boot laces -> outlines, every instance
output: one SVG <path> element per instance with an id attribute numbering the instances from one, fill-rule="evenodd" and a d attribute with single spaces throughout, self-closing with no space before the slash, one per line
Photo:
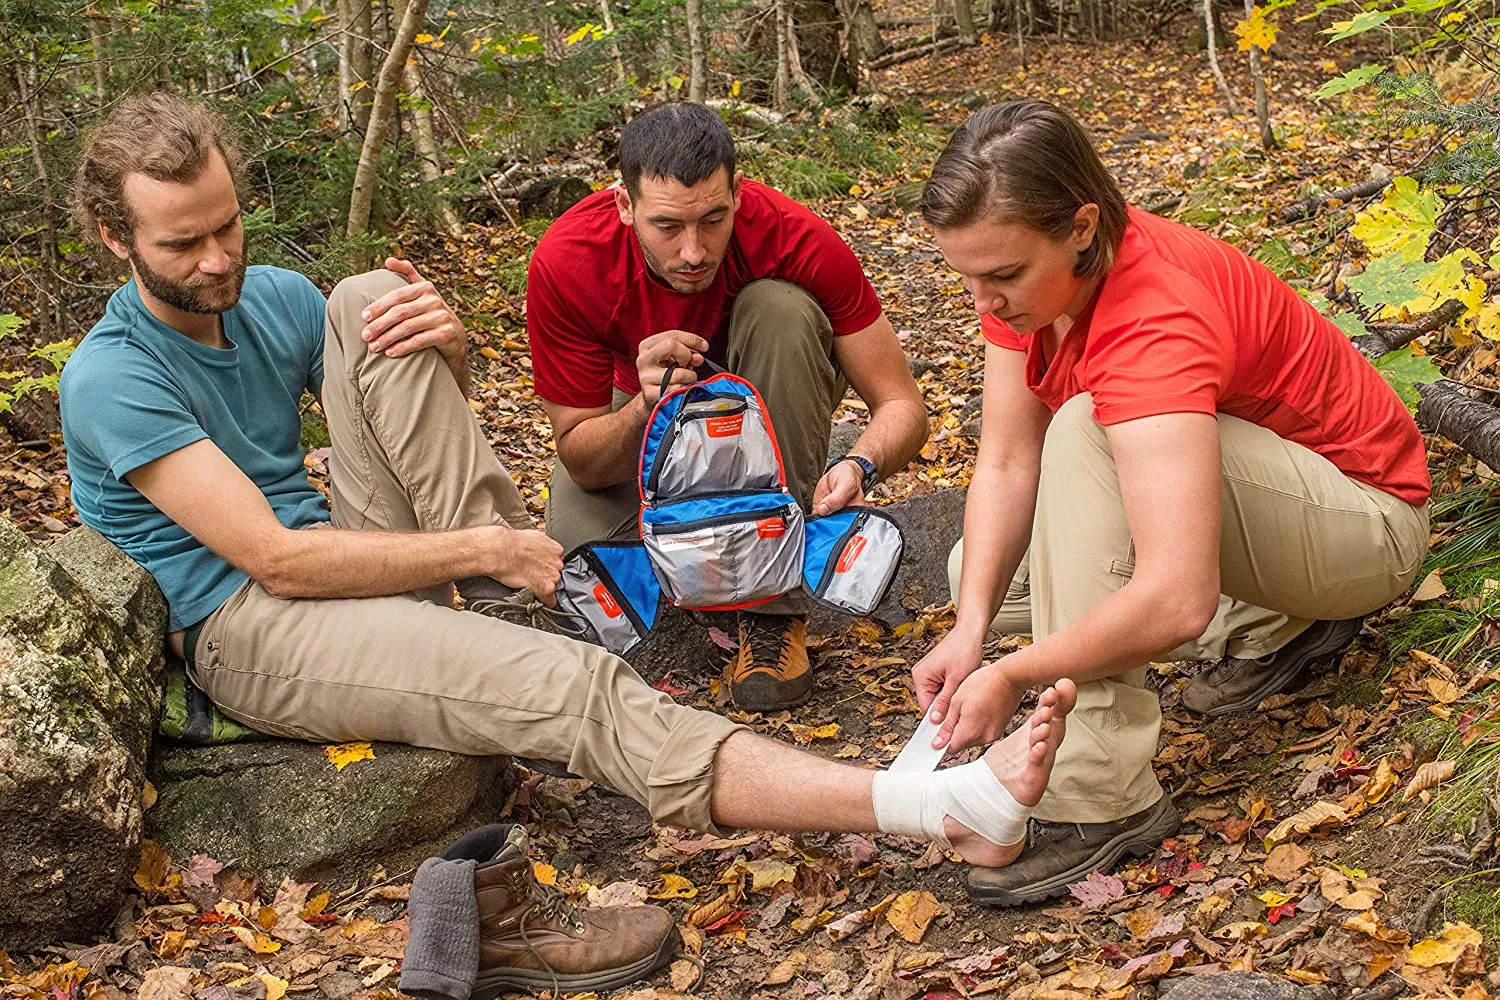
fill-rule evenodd
<path id="1" fill-rule="evenodd" d="M 1028 818 L 1026 841 L 1027 849 L 1035 848 L 1037 841 L 1046 833 L 1048 828 L 1059 827 L 1066 825 L 1074 826 L 1080 840 L 1086 840 L 1086 834 L 1081 823 L 1063 824 L 1048 822 L 1034 818 Z"/>
<path id="2" fill-rule="evenodd" d="M 505 598 L 475 597 L 464 605 L 468 610 L 515 624 L 552 632 L 573 638 L 582 638 L 588 633 L 587 621 L 582 615 L 545 604 L 530 589 L 523 589 Z"/>
<path id="3" fill-rule="evenodd" d="M 781 616 L 757 615 L 746 615 L 743 619 L 742 643 L 748 647 L 751 654 L 751 667 L 764 666 L 780 667 L 787 633 L 791 625 L 791 619 Z"/>
<path id="4" fill-rule="evenodd" d="M 552 997 L 556 1000 L 562 996 L 556 971 L 541 952 L 532 942 L 529 935 L 529 925 L 534 917 L 544 922 L 569 925 L 574 932 L 581 935 L 587 932 L 586 924 L 578 908 L 567 902 L 563 893 L 555 887 L 532 881 L 530 896 L 535 905 L 521 915 L 518 925 L 519 935 L 528 949 L 545 968 L 552 982 Z"/>

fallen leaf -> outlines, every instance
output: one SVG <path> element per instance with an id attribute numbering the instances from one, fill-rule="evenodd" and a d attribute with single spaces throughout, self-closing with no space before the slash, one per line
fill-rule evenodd
<path id="1" fill-rule="evenodd" d="M 550 886 L 556 886 L 558 871 L 554 866 L 546 863 L 533 861 L 532 865 L 533 875 L 539 884 Z"/>
<path id="2" fill-rule="evenodd" d="M 1270 851 L 1296 834 L 1307 835 L 1329 831 L 1343 825 L 1348 819 L 1347 813 L 1336 804 L 1324 801 L 1316 803 L 1280 822 L 1265 838 L 1265 850 Z"/>
<path id="3" fill-rule="evenodd" d="M 262 971 L 257 973 L 256 978 L 260 980 L 265 989 L 265 1000 L 282 1000 L 288 990 L 289 982 L 270 973 Z M 371 982 L 365 985 L 373 985 Z"/>
<path id="4" fill-rule="evenodd" d="M 1298 877 L 1311 861 L 1311 854 L 1300 846 L 1292 843 L 1284 843 L 1275 847 L 1269 854 L 1262 867 L 1267 874 L 1283 882 L 1289 882 Z"/>
<path id="5" fill-rule="evenodd" d="M 673 989 L 682 992 L 689 990 L 696 984 L 700 976 L 699 964 L 685 959 L 679 959 L 671 963 L 669 971 L 669 978 Z"/>
<path id="6" fill-rule="evenodd" d="M 1443 931 L 1438 937 L 1425 940 L 1413 946 L 1408 955 L 1409 962 L 1420 967 L 1427 968 L 1450 965 L 1459 959 L 1467 947 L 1481 948 L 1483 944 L 1483 937 L 1481 933 L 1465 923 L 1445 924 Z"/>
<path id="7" fill-rule="evenodd" d="M 214 885 L 214 878 L 223 867 L 223 864 L 204 854 L 199 854 L 193 856 L 183 870 L 183 881 L 185 885 L 193 887 L 209 887 Z"/>
<path id="8" fill-rule="evenodd" d="M 1423 685 L 1432 698 L 1440 704 L 1449 705 L 1458 701 L 1462 696 L 1462 691 L 1456 684 L 1449 680 L 1434 676 L 1424 678 Z"/>
<path id="9" fill-rule="evenodd" d="M 688 878 L 672 873 L 667 873 L 662 876 L 661 882 L 648 898 L 660 900 L 677 899 L 689 899 L 697 897 L 698 889 Z"/>
<path id="10" fill-rule="evenodd" d="M 645 902 L 648 897 L 647 889 L 638 882 L 631 880 L 613 882 L 603 888 L 590 887 L 587 893 L 588 904 L 596 907 L 629 906 L 638 905 Z"/>
<path id="11" fill-rule="evenodd" d="M 900 894 L 891 904 L 885 915 L 886 919 L 902 938 L 915 945 L 921 941 L 933 919 L 941 912 L 941 906 L 931 892 L 914 890 Z"/>
<path id="12" fill-rule="evenodd" d="M 230 927 L 226 929 L 243 944 L 253 952 L 257 954 L 272 954 L 281 949 L 281 943 L 274 941 L 265 934 L 246 927 Z"/>
<path id="13" fill-rule="evenodd" d="M 1402 796 L 1403 803 L 1409 801 L 1425 790 L 1433 788 L 1452 777 L 1456 770 L 1456 760 L 1428 762 L 1419 767 L 1404 790 Z"/>
<path id="14" fill-rule="evenodd" d="M 338 745 L 329 745 L 324 747 L 325 755 L 339 772 L 351 764 L 358 761 L 374 759 L 374 754 L 370 742 L 355 742 Z"/>
<path id="15" fill-rule="evenodd" d="M 1070 892 L 1082 905 L 1085 910 L 1098 909 L 1125 896 L 1124 882 L 1115 876 L 1092 872 L 1086 878 L 1070 887 Z"/>
<path id="16" fill-rule="evenodd" d="M 836 738 L 839 733 L 839 725 L 835 723 L 830 723 L 820 726 L 810 726 L 792 723 L 787 726 L 797 743 L 806 744 L 819 739 L 829 739 Z"/>
<path id="17" fill-rule="evenodd" d="M 1432 570 L 1418 587 L 1411 598 L 1412 602 L 1419 602 L 1435 600 L 1449 593 L 1438 570 Z"/>
<path id="18" fill-rule="evenodd" d="M 198 973 L 196 969 L 177 967 L 160 967 L 146 971 L 137 994 L 137 1000 L 191 1000 L 192 994 L 191 986 Z"/>
<path id="19" fill-rule="evenodd" d="M 765 891 L 780 883 L 794 881 L 796 877 L 796 866 L 780 859 L 768 858 L 747 862 L 741 862 L 736 865 L 734 870 L 751 875 L 751 891 L 760 892 Z"/>

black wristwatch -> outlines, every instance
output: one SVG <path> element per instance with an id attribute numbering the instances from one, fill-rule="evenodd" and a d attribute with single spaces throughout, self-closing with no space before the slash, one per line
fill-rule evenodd
<path id="1" fill-rule="evenodd" d="M 861 489 L 866 495 L 876 485 L 879 479 L 879 473 L 875 464 L 867 458 L 853 454 L 848 454 L 835 460 L 828 465 L 825 472 L 831 469 L 838 464 L 845 461 L 852 461 L 859 467 L 862 473 Z"/>

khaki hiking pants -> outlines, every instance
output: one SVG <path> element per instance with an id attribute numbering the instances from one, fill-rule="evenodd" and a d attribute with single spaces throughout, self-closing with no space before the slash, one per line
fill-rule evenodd
<path id="1" fill-rule="evenodd" d="M 1330 461 L 1255 424 L 1220 413 L 1223 484 L 1221 595 L 1217 614 L 1202 636 L 1164 656 L 1163 660 L 1255 658 L 1280 649 L 1315 620 L 1351 618 L 1380 608 L 1411 585 L 1428 547 L 1428 511 L 1344 476 Z M 1056 412 L 1046 433 L 1031 544 L 991 628 L 1004 633 L 1045 637 L 1081 618 L 1131 579 L 1134 552 L 1106 430 L 1094 420 L 1092 396 L 1080 393 Z M 1157 694 L 1147 686 L 1147 664 L 1114 677 L 1080 685 L 1077 709 L 1071 714 L 1047 792 L 1034 814 L 1047 822 L 1111 822 L 1152 806 L 1163 793 L 1151 767 L 1158 743 L 1161 715 Z M 949 555 L 950 587 L 958 594 L 963 541 Z"/>
<path id="2" fill-rule="evenodd" d="M 317 741 L 387 740 L 475 755 L 516 755 L 566 762 L 572 771 L 620 790 L 646 805 L 658 822 L 712 831 L 710 800 L 716 749 L 738 726 L 719 716 L 686 708 L 647 686 L 629 665 L 603 648 L 451 608 L 451 588 L 368 599 L 276 599 L 251 580 L 205 622 L 195 649 L 195 680 L 225 713 L 268 734 Z M 518 529 L 533 526 L 511 477 L 491 450 L 447 366 L 435 348 L 397 359 L 371 354 L 360 337 L 362 309 L 404 280 L 389 271 L 375 271 L 340 282 L 327 305 L 323 402 L 332 440 L 332 518 L 336 528 L 406 532 L 447 530 L 504 522 Z"/>
<path id="3" fill-rule="evenodd" d="M 846 382 L 832 360 L 833 331 L 817 300 L 800 286 L 782 280 L 764 279 L 747 285 L 735 300 L 725 347 L 724 367 L 751 382 L 765 399 L 782 455 L 789 490 L 806 512 L 826 465 L 833 412 L 846 391 Z M 546 532 L 568 550 L 589 541 L 639 537 L 640 496 L 637 477 L 603 490 L 589 491 L 577 485 L 559 460 L 550 479 L 545 522 Z M 792 594 L 754 609 L 761 613 L 805 614 L 812 605 L 802 594 Z M 612 406 L 617 411 L 633 398 L 616 388 Z"/>

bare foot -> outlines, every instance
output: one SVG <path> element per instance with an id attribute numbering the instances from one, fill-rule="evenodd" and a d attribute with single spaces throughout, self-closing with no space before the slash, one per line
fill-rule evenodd
<path id="1" fill-rule="evenodd" d="M 1065 720 L 1076 704 L 1077 686 L 1070 680 L 1064 679 L 1044 691 L 1028 723 L 987 749 L 983 759 L 1006 789 L 1022 806 L 1031 807 L 1039 803 L 1049 781 L 1057 749 L 1065 734 Z M 1012 845 L 996 845 L 949 816 L 944 819 L 945 834 L 956 851 L 969 863 L 986 867 L 1001 867 L 1014 861 L 1024 848 L 1024 839 Z"/>

